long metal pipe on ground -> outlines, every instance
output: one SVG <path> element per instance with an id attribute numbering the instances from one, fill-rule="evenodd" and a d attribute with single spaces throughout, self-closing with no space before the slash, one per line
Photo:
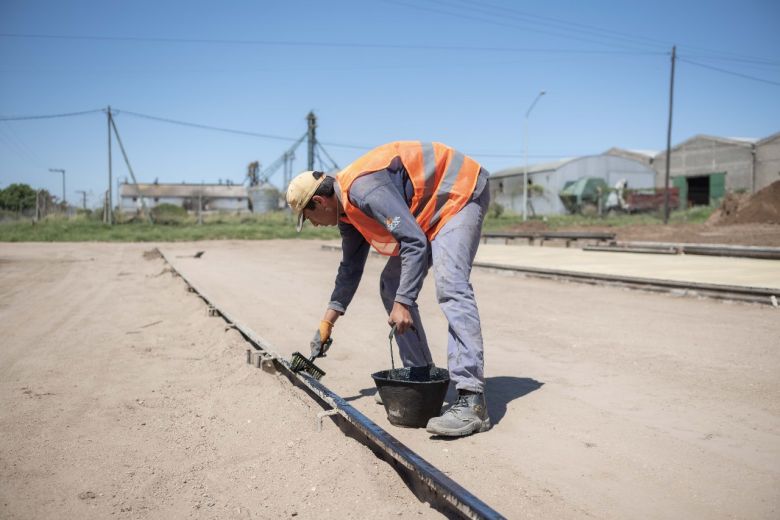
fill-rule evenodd
<path id="1" fill-rule="evenodd" d="M 262 360 L 268 360 L 295 385 L 302 388 L 326 410 L 333 410 L 344 420 L 339 423 L 335 415 L 330 416 L 340 427 L 365 444 L 376 454 L 395 468 L 419 499 L 427 502 L 447 516 L 472 519 L 503 519 L 503 516 L 421 457 L 321 383 L 305 374 L 293 372 L 288 361 L 275 352 L 271 345 L 248 327 L 222 309 L 197 286 L 177 271 L 172 262 L 160 251 L 162 257 L 170 267 L 187 285 L 191 290 L 207 303 L 210 314 L 217 314 L 238 331 L 256 350 L 261 359 L 256 364 L 260 366 Z"/>

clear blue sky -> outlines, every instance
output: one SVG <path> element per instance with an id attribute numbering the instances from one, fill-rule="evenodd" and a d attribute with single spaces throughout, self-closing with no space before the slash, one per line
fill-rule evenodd
<path id="1" fill-rule="evenodd" d="M 659 150 L 665 148 L 671 45 L 678 45 L 673 144 L 698 134 L 762 138 L 780 130 L 780 3 L 774 0 L 722 1 L 608 1 L 550 0 L 545 2 L 432 0 L 258 1 L 70 1 L 0 0 L 0 118 L 58 114 L 105 108 L 117 109 L 116 122 L 139 182 L 191 182 L 242 181 L 249 161 L 270 165 L 291 145 L 289 141 L 211 131 L 141 118 L 131 113 L 295 139 L 306 131 L 306 112 L 314 110 L 319 119 L 318 136 L 337 164 L 345 166 L 366 149 L 391 140 L 417 139 L 442 141 L 477 157 L 490 171 L 523 163 L 523 120 L 526 111 L 540 90 L 547 90 L 528 118 L 530 163 L 562 157 L 600 153 L 613 146 Z M 61 195 L 60 176 L 47 169 L 66 168 L 68 201 L 81 200 L 76 190 L 90 191 L 90 207 L 107 187 L 107 134 L 105 113 L 64 118 L 0 121 L 0 188 L 19 181 Z M 124 178 L 128 173 L 114 144 L 114 177 Z M 298 149 L 295 171 L 305 169 L 306 149 Z M 281 183 L 281 169 L 271 181 Z"/>

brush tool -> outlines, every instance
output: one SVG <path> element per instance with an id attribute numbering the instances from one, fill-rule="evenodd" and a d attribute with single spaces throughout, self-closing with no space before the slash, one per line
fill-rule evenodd
<path id="1" fill-rule="evenodd" d="M 312 377 L 317 380 L 321 379 L 326 373 L 312 362 L 318 356 L 314 355 L 309 358 L 307 358 L 298 352 L 294 352 L 292 356 L 291 365 L 293 372 L 297 373 L 302 371 L 308 374 Z"/>
<path id="2" fill-rule="evenodd" d="M 302 371 L 308 374 L 316 380 L 320 380 L 327 373 L 312 362 L 319 356 L 315 353 L 308 358 L 298 352 L 294 352 L 292 356 L 291 365 L 293 372 L 297 373 Z M 323 345 L 321 351 L 327 351 L 332 342 L 332 338 L 329 338 Z"/>

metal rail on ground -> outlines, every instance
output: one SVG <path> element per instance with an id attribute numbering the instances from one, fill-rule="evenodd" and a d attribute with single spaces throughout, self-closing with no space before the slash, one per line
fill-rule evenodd
<path id="1" fill-rule="evenodd" d="M 608 285 L 655 292 L 669 293 L 679 295 L 711 298 L 730 301 L 737 301 L 770 305 L 777 307 L 780 300 L 780 289 L 702 283 L 635 277 L 529 267 L 487 262 L 475 261 L 473 267 L 513 272 L 533 277 L 560 280 L 598 285 Z M 321 247 L 326 250 L 340 250 L 339 246 L 325 244 Z"/>
<path id="2" fill-rule="evenodd" d="M 179 272 L 164 253 L 160 251 L 162 257 L 171 268 L 187 285 L 189 289 L 200 297 L 208 306 L 210 315 L 219 315 L 242 335 L 254 348 L 258 368 L 263 361 L 269 361 L 295 385 L 302 388 L 322 406 L 335 421 L 337 413 L 344 421 L 339 425 L 353 434 L 379 456 L 393 465 L 419 499 L 427 502 L 447 516 L 474 519 L 503 519 L 503 516 L 417 454 L 321 383 L 305 374 L 293 372 L 288 361 L 275 352 L 271 345 L 239 320 L 218 307 L 215 301 L 207 296 L 203 290 Z M 252 357 L 250 351 L 247 362 Z"/>

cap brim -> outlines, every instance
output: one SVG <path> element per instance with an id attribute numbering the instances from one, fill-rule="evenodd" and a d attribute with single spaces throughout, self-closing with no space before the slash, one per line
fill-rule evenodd
<path id="1" fill-rule="evenodd" d="M 302 212 L 298 214 L 298 216 L 296 228 L 297 232 L 301 232 L 304 220 L 305 220 L 303 213 L 304 212 Z"/>

